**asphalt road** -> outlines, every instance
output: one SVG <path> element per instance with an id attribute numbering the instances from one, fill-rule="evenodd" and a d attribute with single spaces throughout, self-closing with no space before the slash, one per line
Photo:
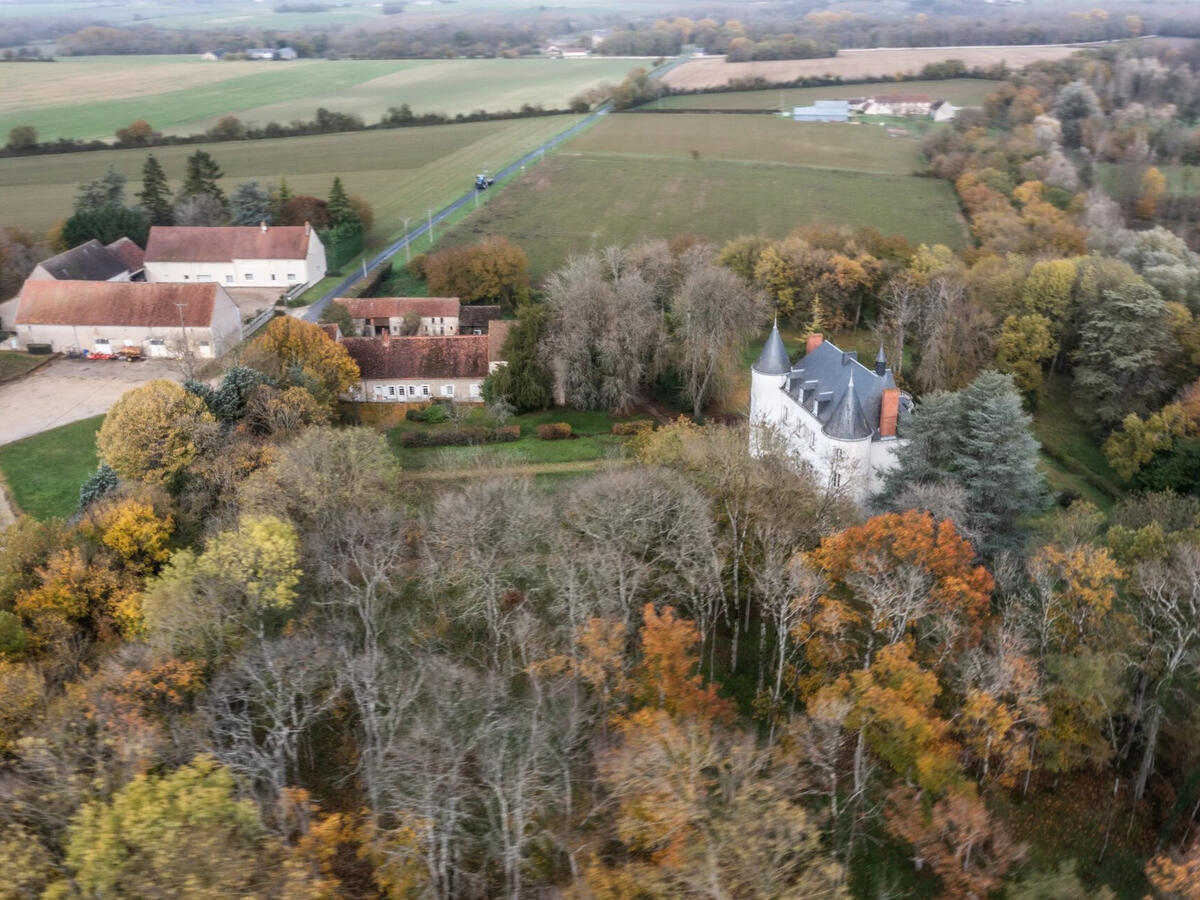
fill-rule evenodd
<path id="1" fill-rule="evenodd" d="M 492 176 L 497 182 L 517 172 L 530 163 L 541 158 L 546 151 L 569 139 L 610 111 L 612 103 L 605 103 L 583 119 L 548 140 L 536 149 L 524 155 Z M 360 268 L 348 275 L 309 307 L 303 314 L 303 318 L 314 322 L 318 321 L 325 308 L 337 297 L 342 296 L 363 277 Z M 427 233 L 430 227 L 430 219 L 412 230 L 386 247 L 366 262 L 367 271 L 372 270 Z M 473 189 L 450 204 L 432 214 L 431 220 L 434 227 L 468 204 L 474 203 L 475 190 Z M 655 80 L 686 60 L 681 58 L 668 63 L 651 73 L 650 77 Z M 464 173 L 464 182 L 472 180 L 475 173 Z"/>

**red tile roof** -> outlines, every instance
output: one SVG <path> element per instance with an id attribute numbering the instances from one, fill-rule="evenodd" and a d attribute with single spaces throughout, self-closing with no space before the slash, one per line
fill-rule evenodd
<path id="1" fill-rule="evenodd" d="M 475 327 L 485 325 L 500 318 L 501 308 L 497 305 L 476 305 L 468 304 L 461 307 L 459 313 L 460 326 L 465 327 Z"/>
<path id="2" fill-rule="evenodd" d="M 488 362 L 489 336 L 485 335 L 428 336 L 367 338 L 343 338 L 341 342 L 358 365 L 364 380 L 384 379 L 445 378 L 482 378 L 487 376 L 489 369 Z"/>
<path id="3" fill-rule="evenodd" d="M 259 227 L 178 227 L 156 226 L 151 228 L 145 254 L 146 262 L 226 262 L 235 259 L 257 260 L 262 259 L 304 259 L 307 255 L 310 234 L 307 226 L 273 226 L 264 231 Z"/>
<path id="4" fill-rule="evenodd" d="M 144 267 L 144 250 L 128 237 L 122 237 L 107 245 L 107 249 L 117 257 L 131 273 L 140 270 Z"/>
<path id="5" fill-rule="evenodd" d="M 336 342 L 342 335 L 339 326 L 335 323 L 320 323 L 319 326 L 324 333 L 332 340 Z"/>
<path id="6" fill-rule="evenodd" d="M 455 297 L 393 297 L 389 298 L 339 298 L 335 301 L 345 306 L 353 319 L 401 318 L 410 311 L 415 311 L 423 317 L 458 317 L 460 313 L 460 300 Z"/>
<path id="7" fill-rule="evenodd" d="M 26 281 L 22 289 L 15 321 L 19 325 L 50 325 L 180 327 L 180 308 L 175 304 L 183 302 L 183 322 L 188 327 L 209 327 L 220 285 L 128 282 L 49 281 Z"/>

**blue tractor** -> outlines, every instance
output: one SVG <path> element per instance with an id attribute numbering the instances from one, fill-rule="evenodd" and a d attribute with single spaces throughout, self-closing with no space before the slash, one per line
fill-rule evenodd
<path id="1" fill-rule="evenodd" d="M 485 190 L 489 187 L 494 184 L 494 178 L 486 173 L 476 174 L 474 186 L 476 190 L 479 191 Z"/>

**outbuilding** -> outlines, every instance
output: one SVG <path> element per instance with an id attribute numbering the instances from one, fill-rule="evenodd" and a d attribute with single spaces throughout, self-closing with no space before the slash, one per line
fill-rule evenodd
<path id="1" fill-rule="evenodd" d="M 139 348 L 144 355 L 152 357 L 218 357 L 234 347 L 242 338 L 242 317 L 228 293 L 218 284 L 175 284 L 134 282 L 30 281 L 23 285 L 15 319 L 16 334 L 21 345 L 49 344 L 54 351 L 82 350 L 92 354 L 115 354 L 127 347 Z"/>

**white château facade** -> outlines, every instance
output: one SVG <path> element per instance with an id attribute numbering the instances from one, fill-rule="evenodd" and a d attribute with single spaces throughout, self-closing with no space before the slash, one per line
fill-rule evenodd
<path id="1" fill-rule="evenodd" d="M 751 371 L 750 431 L 751 453 L 759 452 L 768 429 L 781 439 L 790 453 L 803 460 L 826 485 L 844 488 L 860 504 L 881 489 L 883 474 L 896 465 L 896 451 L 904 443 L 900 435 L 904 418 L 912 412 L 912 399 L 898 388 L 881 346 L 873 369 L 859 363 L 856 351 L 844 352 L 818 334 L 809 335 L 804 357 L 791 363 L 776 325 Z"/>

